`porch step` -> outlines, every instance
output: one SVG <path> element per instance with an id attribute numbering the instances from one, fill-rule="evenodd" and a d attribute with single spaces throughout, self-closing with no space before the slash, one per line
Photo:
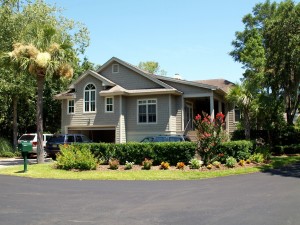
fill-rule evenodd
<path id="1" fill-rule="evenodd" d="M 197 137 L 197 131 L 191 130 L 189 131 L 188 131 L 187 135 L 191 140 L 193 142 L 197 142 L 198 138 Z"/>

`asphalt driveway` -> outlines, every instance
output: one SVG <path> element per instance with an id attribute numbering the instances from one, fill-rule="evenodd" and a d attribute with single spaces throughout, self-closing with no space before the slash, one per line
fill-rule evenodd
<path id="1" fill-rule="evenodd" d="M 144 224 L 153 225 L 233 225 L 279 225 L 300 224 L 300 181 L 299 176 L 299 164 L 293 168 L 288 168 L 289 172 L 277 170 L 269 172 L 193 181 L 85 181 L 34 179 L 4 176 L 0 176 L 0 225 L 46 225 L 50 224 L 63 225 L 84 224 L 91 225 L 97 224 L 116 225 L 140 225 Z"/>

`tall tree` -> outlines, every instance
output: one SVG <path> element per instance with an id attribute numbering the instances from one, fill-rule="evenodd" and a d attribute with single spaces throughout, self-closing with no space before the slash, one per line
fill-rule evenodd
<path id="1" fill-rule="evenodd" d="M 7 66 L 9 62 L 5 61 L 1 64 L 0 81 L 0 92 L 2 96 L 6 96 L 6 100 L 8 100 L 9 106 L 11 101 L 12 106 L 12 110 L 13 119 L 12 117 L 13 144 L 15 150 L 17 146 L 17 129 L 18 131 L 17 122 L 17 110 L 18 106 L 19 96 L 30 96 L 33 92 L 31 87 L 32 81 L 25 78 L 23 71 L 19 70 L 17 66 L 13 67 Z M 11 43 L 18 38 L 20 34 L 20 30 L 23 28 L 23 24 L 17 19 L 17 15 L 19 12 L 19 0 L 1 0 L 0 3 L 0 52 L 6 52 L 11 50 Z M 7 130 L 10 130 L 10 123 L 5 129 L 2 123 L 3 132 L 7 132 Z M 11 117 L 6 117 L 6 120 L 11 120 Z M 3 106 L 5 104 L 0 104 Z"/>
<path id="2" fill-rule="evenodd" d="M 246 79 L 253 79 L 259 82 L 269 95 L 278 101 L 277 108 L 283 102 L 285 106 L 285 111 L 287 118 L 287 123 L 291 125 L 300 102 L 299 88 L 300 80 L 300 3 L 296 4 L 291 0 L 287 0 L 279 3 L 267 1 L 264 3 L 257 4 L 253 9 L 253 13 L 247 15 L 242 19 L 245 26 L 244 32 L 236 32 L 236 38 L 232 43 L 235 49 L 230 53 L 236 61 L 241 62 L 246 70 L 244 77 Z"/>
<path id="3" fill-rule="evenodd" d="M 27 26 L 21 32 L 20 38 L 13 45 L 13 50 L 8 55 L 13 63 L 20 65 L 20 68 L 27 71 L 37 79 L 37 113 L 36 117 L 38 142 L 37 147 L 37 159 L 38 163 L 44 163 L 43 145 L 43 94 L 46 77 L 50 76 L 60 78 L 71 78 L 73 74 L 73 70 L 72 65 L 78 63 L 77 53 L 83 53 L 85 48 L 88 44 L 88 33 L 85 27 L 77 25 L 72 21 L 68 20 L 61 15 L 57 16 L 58 8 L 47 5 L 43 0 L 38 0 L 31 4 L 24 5 L 19 15 L 19 20 Z M 79 28 L 76 33 L 75 28 Z"/>

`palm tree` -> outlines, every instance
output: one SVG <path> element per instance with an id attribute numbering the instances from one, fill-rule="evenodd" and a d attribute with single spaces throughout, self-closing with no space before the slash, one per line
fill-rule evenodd
<path id="1" fill-rule="evenodd" d="M 246 80 L 241 84 L 237 84 L 231 89 L 226 97 L 227 101 L 231 103 L 236 106 L 241 110 L 243 122 L 244 122 L 245 136 L 246 140 L 250 140 L 251 120 L 255 119 L 255 115 L 258 109 L 258 106 L 256 102 L 256 97 L 258 93 L 256 89 L 254 84 Z"/>
<path id="2" fill-rule="evenodd" d="M 8 54 L 12 61 L 18 62 L 24 70 L 26 70 L 31 74 L 36 77 L 37 83 L 37 112 L 36 116 L 37 130 L 37 159 L 38 163 L 44 163 L 43 134 L 43 93 L 46 76 L 57 76 L 61 77 L 70 78 L 73 76 L 73 70 L 69 63 L 70 59 L 70 54 L 68 54 L 71 47 L 71 45 L 64 43 L 59 44 L 55 41 L 60 40 L 60 35 L 52 28 L 46 27 L 40 30 L 41 33 L 38 35 L 39 39 L 37 39 L 36 44 L 17 43 L 13 45 L 13 51 Z"/>

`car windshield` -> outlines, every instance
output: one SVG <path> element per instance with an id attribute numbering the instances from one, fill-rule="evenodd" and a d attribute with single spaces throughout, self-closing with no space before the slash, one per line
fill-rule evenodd
<path id="1" fill-rule="evenodd" d="M 63 143 L 64 141 L 64 136 L 62 135 L 58 136 L 53 136 L 47 141 L 50 142 L 59 143 Z"/>
<path id="2" fill-rule="evenodd" d="M 22 135 L 19 140 L 26 141 L 32 141 L 34 139 L 35 135 Z"/>
<path id="3" fill-rule="evenodd" d="M 91 142 L 91 140 L 85 136 L 82 136 L 82 142 L 87 143 Z"/>

